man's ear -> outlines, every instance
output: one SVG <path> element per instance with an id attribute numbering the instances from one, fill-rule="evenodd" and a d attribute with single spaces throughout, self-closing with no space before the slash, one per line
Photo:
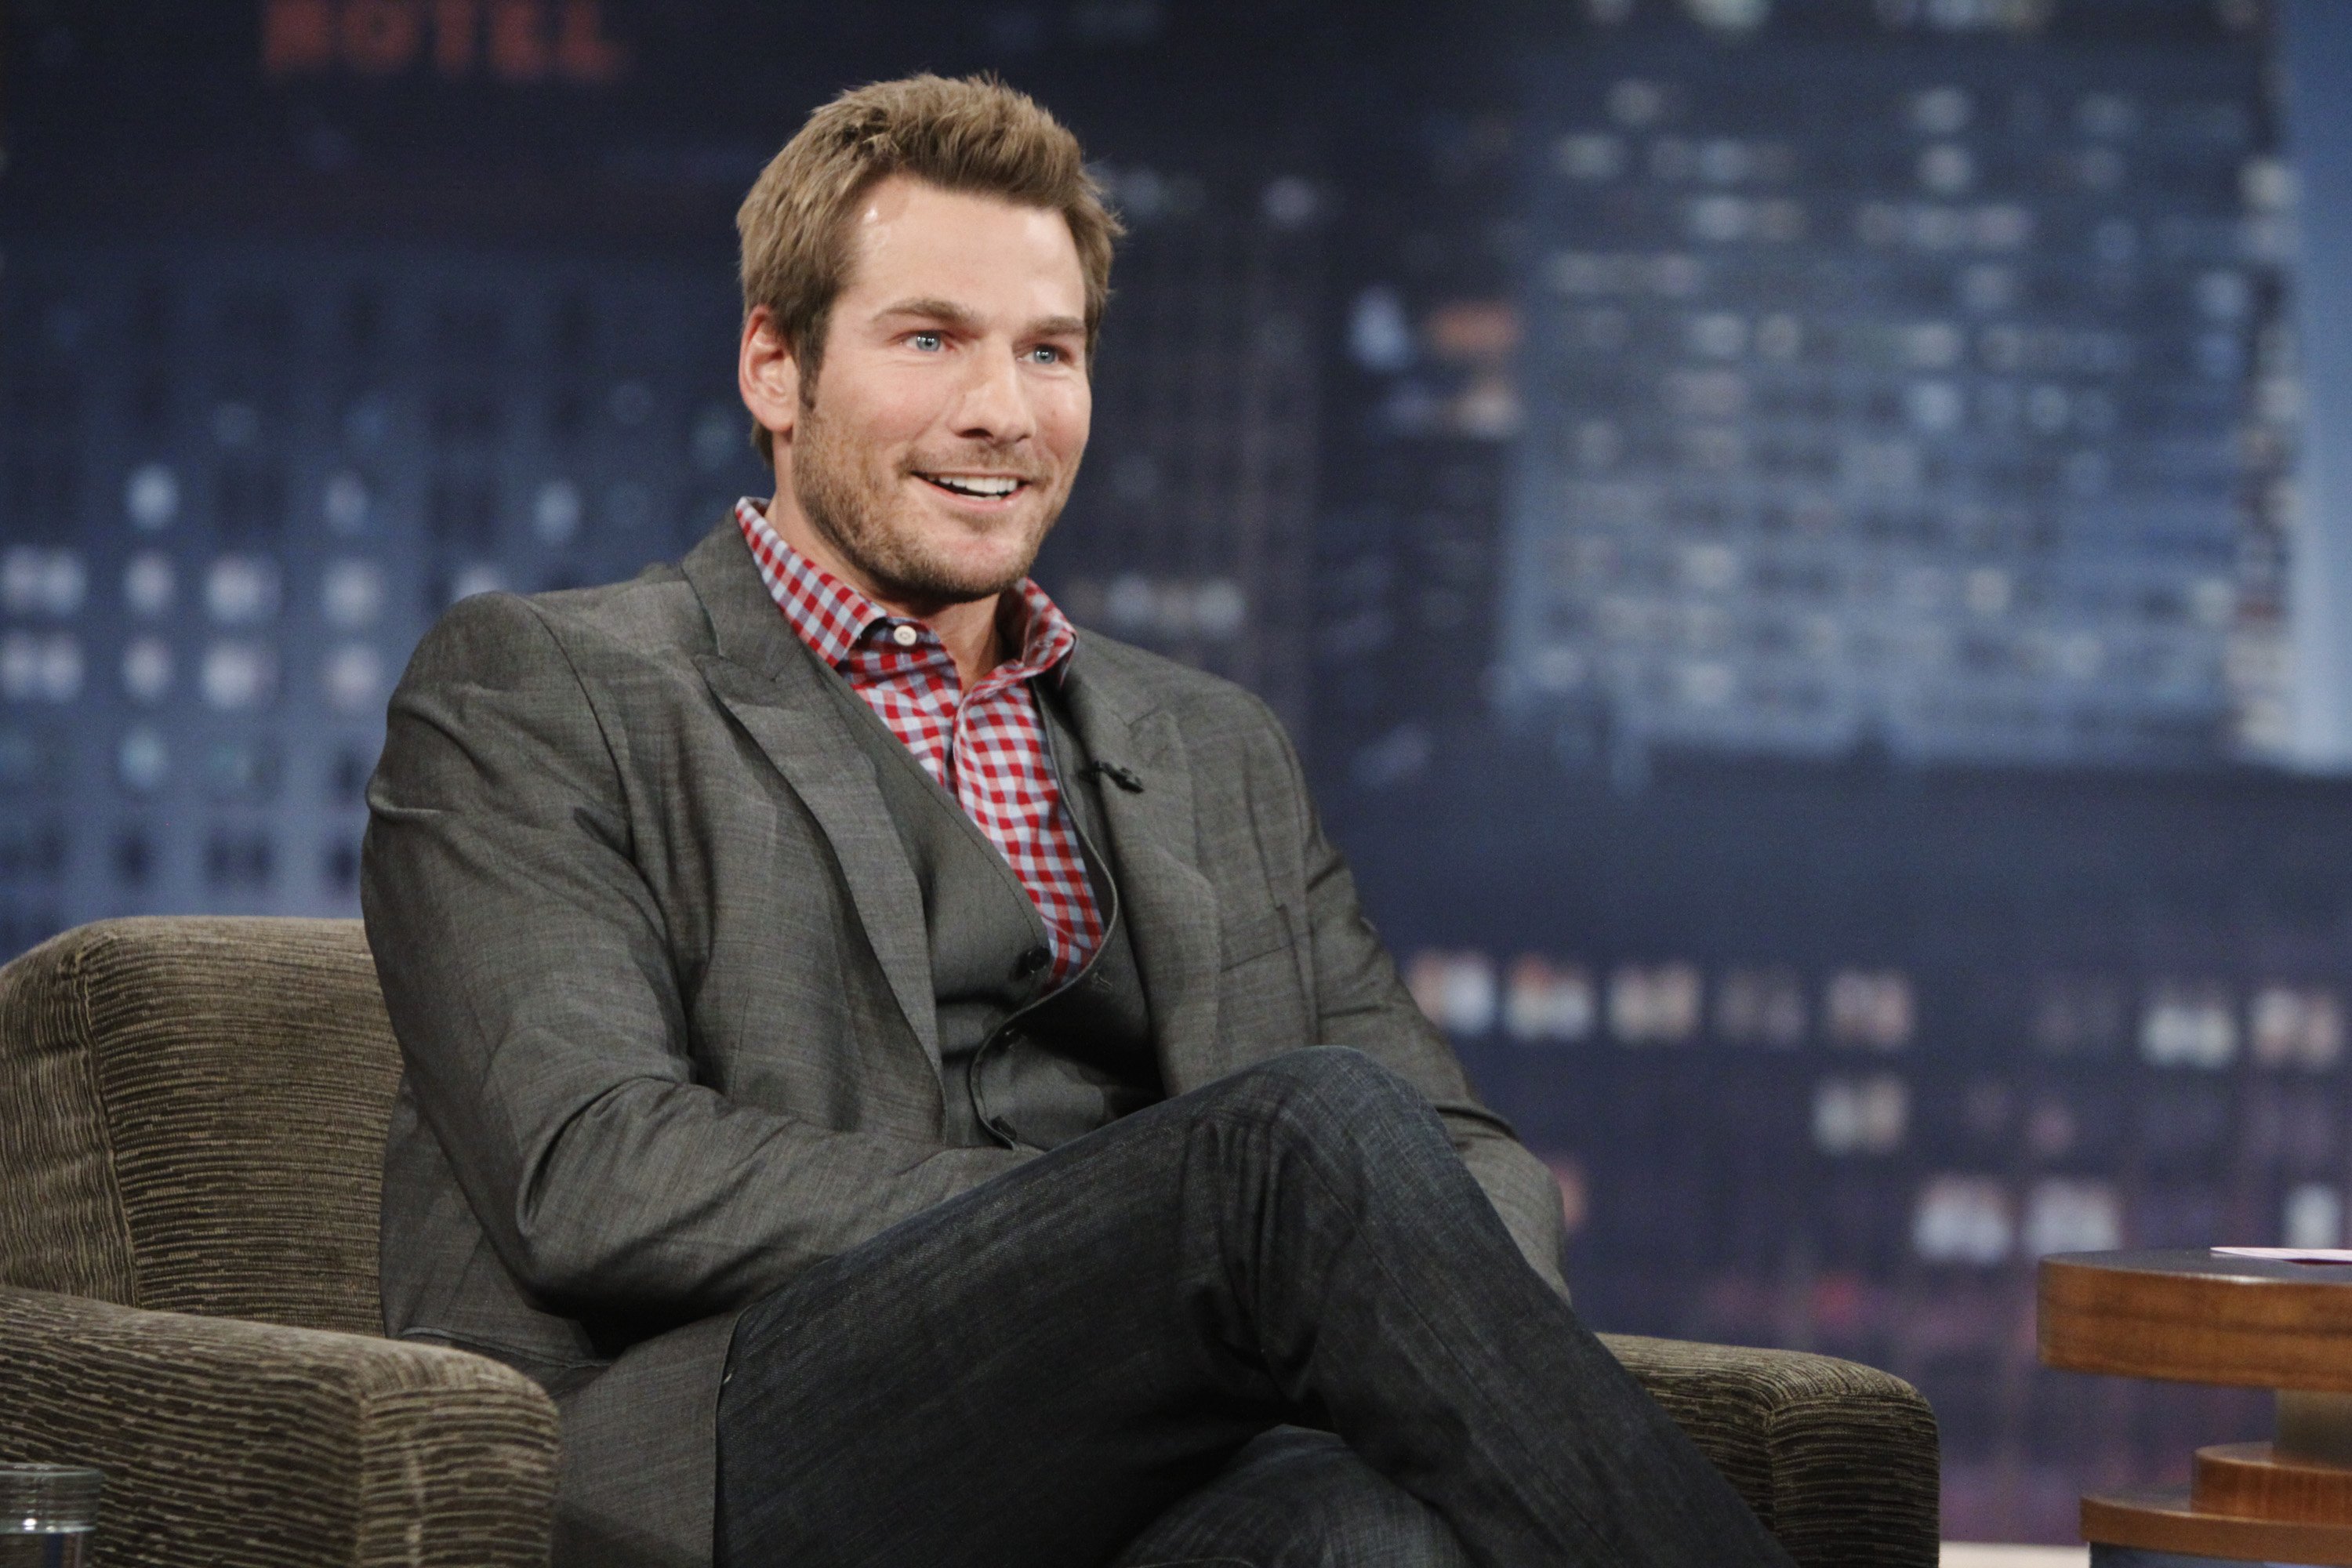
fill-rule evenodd
<path id="1" fill-rule="evenodd" d="M 781 444 L 790 438 L 800 406 L 800 372 L 795 355 L 779 331 L 767 306 L 753 308 L 746 320 L 739 350 L 739 392 L 752 418 Z"/>

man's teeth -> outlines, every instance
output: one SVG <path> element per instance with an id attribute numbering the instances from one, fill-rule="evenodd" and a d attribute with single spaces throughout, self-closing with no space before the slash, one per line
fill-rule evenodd
<path id="1" fill-rule="evenodd" d="M 1020 487 L 1022 480 L 1007 477 L 986 477 L 925 475 L 929 481 L 941 488 L 977 497 L 995 498 L 1009 495 Z"/>

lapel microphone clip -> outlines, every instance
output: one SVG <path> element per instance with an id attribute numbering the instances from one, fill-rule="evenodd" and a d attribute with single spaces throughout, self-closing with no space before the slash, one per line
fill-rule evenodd
<path id="1" fill-rule="evenodd" d="M 1141 778 L 1133 771 L 1119 764 L 1100 761 L 1087 763 L 1080 773 L 1097 774 L 1109 779 L 1121 789 L 1129 793 L 1142 793 L 1144 786 Z"/>

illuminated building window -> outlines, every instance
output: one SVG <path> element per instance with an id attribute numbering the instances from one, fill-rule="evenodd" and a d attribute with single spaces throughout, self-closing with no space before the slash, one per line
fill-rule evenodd
<path id="1" fill-rule="evenodd" d="M 182 492 L 175 472 L 168 464 L 148 463 L 134 469 L 125 482 L 124 508 L 135 529 L 148 532 L 162 531 L 177 518 Z"/>
<path id="2" fill-rule="evenodd" d="M 1915 1010 L 1910 982 L 1902 973 L 1845 970 L 1832 975 L 1825 989 L 1823 1011 L 1825 1033 L 1832 1044 L 1885 1050 L 1896 1050 L 1909 1044 L 1915 1026 Z"/>
<path id="3" fill-rule="evenodd" d="M 136 616 L 152 617 L 160 615 L 169 608 L 175 595 L 176 575 L 170 558 L 158 552 L 146 552 L 133 557 L 124 567 L 123 595 L 126 605 Z"/>
<path id="4" fill-rule="evenodd" d="M 273 558 L 255 555 L 226 555 L 215 560 L 205 575 L 205 598 L 207 613 L 215 623 L 226 626 L 246 626 L 266 621 L 275 615 L 278 605 L 280 583 L 278 566 Z"/>
<path id="5" fill-rule="evenodd" d="M 2038 1098 L 2026 1111 L 2023 1129 L 2027 1148 L 2037 1159 L 2053 1160 L 2063 1157 L 2074 1147 L 2081 1129 L 2074 1112 L 2063 1098 L 2051 1095 Z"/>
<path id="6" fill-rule="evenodd" d="M 539 488 L 531 506 L 531 525 L 533 535 L 545 544 L 559 545 L 570 542 L 578 532 L 584 508 L 578 488 L 566 479 L 548 480 Z"/>
<path id="7" fill-rule="evenodd" d="M 161 700 L 170 690 L 173 675 L 173 659 L 169 645 L 158 637 L 137 637 L 124 647 L 121 662 L 121 681 L 126 693 L 138 702 L 149 705 Z"/>
<path id="8" fill-rule="evenodd" d="M 375 625 L 384 610 L 388 589 L 383 570 L 373 562 L 355 558 L 331 562 L 321 578 L 321 609 L 329 626 L 344 630 L 360 630 Z"/>
<path id="9" fill-rule="evenodd" d="M 1413 323 L 1404 309 L 1404 298 L 1386 284 L 1375 284 L 1355 297 L 1355 307 L 1348 314 L 1348 353 L 1369 372 L 1400 373 L 1413 362 Z"/>
<path id="10" fill-rule="evenodd" d="M 1066 598 L 1075 606 L 1083 606 L 1088 618 L 1097 616 L 1122 637 L 1161 642 L 1230 642 L 1247 627 L 1248 602 L 1242 585 L 1229 577 L 1166 578 L 1125 572 L 1104 584 L 1090 579 L 1074 579 Z"/>
<path id="11" fill-rule="evenodd" d="M 321 689 L 331 709 L 348 714 L 365 712 L 375 705 L 383 695 L 384 677 L 382 655 L 368 644 L 349 643 L 337 646 L 329 655 L 320 671 Z"/>
<path id="12" fill-rule="evenodd" d="M 1507 973 L 1503 1010 L 1504 1031 L 1516 1039 L 1533 1042 L 1582 1040 L 1592 1035 L 1598 1012 L 1591 974 L 1581 965 L 1558 964 L 1536 955 L 1521 955 L 1513 961 Z"/>
<path id="13" fill-rule="evenodd" d="M 2249 1028 L 2250 1056 L 2255 1063 L 2268 1067 L 2292 1066 L 2315 1070 L 2332 1067 L 2342 1054 L 2344 1027 L 2340 1004 L 2334 991 L 2272 984 L 2257 990 L 2250 1009 Z"/>
<path id="14" fill-rule="evenodd" d="M 1998 1264 L 2007 1257 L 2013 1242 L 2014 1227 L 2009 1194 L 2000 1181 L 1982 1177 L 1948 1175 L 1932 1178 L 1921 1189 L 1914 1209 L 1912 1233 L 1914 1250 L 1925 1261 L 1984 1266 Z"/>
<path id="15" fill-rule="evenodd" d="M 2113 1250 L 2123 1244 L 2120 1201 L 2111 1182 L 2087 1179 L 2053 1178 L 2035 1183 L 2028 1194 L 2022 1237 L 2023 1248 L 2031 1257 L 2063 1252 Z"/>
<path id="16" fill-rule="evenodd" d="M 125 732 L 117 749 L 116 765 L 118 776 L 124 789 L 134 795 L 152 793 L 167 780 L 170 769 L 169 749 L 163 738 L 155 731 L 142 726 Z"/>
<path id="17" fill-rule="evenodd" d="M 1473 1037 L 1486 1034 L 1494 1025 L 1497 1001 L 1497 989 L 1494 965 L 1484 953 L 1467 951 L 1423 950 L 1414 954 L 1407 968 L 1408 988 L 1425 1015 L 1439 1027 L 1455 1036 Z"/>
<path id="18" fill-rule="evenodd" d="M 1698 967 L 1685 963 L 1670 963 L 1653 966 L 1622 965 L 1612 974 L 1609 990 L 1609 1017 L 1611 1032 L 1619 1042 L 1628 1045 L 1681 1044 L 1696 1037 L 1701 1022 L 1703 985 Z"/>
<path id="19" fill-rule="evenodd" d="M 2155 1066 L 2220 1069 L 2234 1059 L 2240 1043 L 2231 989 L 2218 983 L 2167 981 L 2158 983 L 2147 997 L 2141 1017 L 2139 1042 L 2143 1059 Z"/>
<path id="20" fill-rule="evenodd" d="M 73 701 L 81 692 L 84 670 L 80 641 L 69 635 L 13 632 L 0 638 L 0 700 L 62 704 Z"/>
<path id="21" fill-rule="evenodd" d="M 1806 1005 L 1803 983 L 1792 970 L 1770 969 L 1733 969 L 1722 976 L 1716 993 L 1715 1026 L 1717 1037 L 1727 1043 L 1786 1047 L 1801 1044 L 1806 1032 Z"/>
<path id="22" fill-rule="evenodd" d="M 0 610 L 13 616 L 71 616 L 81 607 L 87 584 L 81 554 L 72 549 L 18 546 L 0 556 Z"/>
<path id="23" fill-rule="evenodd" d="M 441 582 L 437 601 L 430 607 L 436 616 L 447 605 L 478 594 L 502 591 L 507 585 L 507 577 L 503 569 L 496 562 L 476 561 L 459 567 Z"/>
<path id="24" fill-rule="evenodd" d="M 688 452 L 693 466 L 703 473 L 715 473 L 730 468 L 748 450 L 746 415 L 739 401 L 709 402 L 696 412 L 688 427 Z M 1118 486 L 1124 498 L 1128 486 Z"/>
<path id="25" fill-rule="evenodd" d="M 1887 1074 L 1858 1079 L 1829 1078 L 1816 1085 L 1811 1129 L 1816 1148 L 1826 1155 L 1885 1154 L 1900 1147 L 1907 1131 L 1909 1103 L 1908 1088 L 1901 1079 Z"/>
<path id="26" fill-rule="evenodd" d="M 363 531 L 370 519 L 372 500 L 368 484 L 361 475 L 349 469 L 341 469 L 330 476 L 321 492 L 321 507 L 323 518 L 330 531 L 339 535 L 349 536 Z"/>
<path id="27" fill-rule="evenodd" d="M 2299 1248 L 2336 1248 L 2343 1243 L 2343 1198 L 2338 1189 L 2328 1184 L 2308 1184 L 2290 1188 L 2284 1200 L 2282 1220 L 2282 1246 Z"/>
<path id="28" fill-rule="evenodd" d="M 255 709 L 268 703 L 274 694 L 277 677 L 276 651 L 268 644 L 248 641 L 225 640 L 213 642 L 205 651 L 199 677 L 200 689 L 207 705 L 226 710 Z"/>

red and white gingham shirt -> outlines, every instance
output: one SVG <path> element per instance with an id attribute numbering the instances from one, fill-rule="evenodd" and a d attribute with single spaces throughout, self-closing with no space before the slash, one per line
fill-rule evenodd
<path id="1" fill-rule="evenodd" d="M 1052 940 L 1051 984 L 1058 985 L 1081 968 L 1102 941 L 1102 926 L 1074 826 L 1063 805 L 1029 681 L 1056 668 L 1075 647 L 1075 629 L 1042 589 L 1025 577 L 1017 589 L 1024 614 L 1020 658 L 1001 664 L 963 693 L 952 658 L 936 634 L 923 622 L 897 617 L 793 551 L 768 523 L 761 502 L 747 497 L 737 503 L 736 519 L 769 592 L 799 637 L 838 671 L 1001 851 L 1039 910 Z"/>

